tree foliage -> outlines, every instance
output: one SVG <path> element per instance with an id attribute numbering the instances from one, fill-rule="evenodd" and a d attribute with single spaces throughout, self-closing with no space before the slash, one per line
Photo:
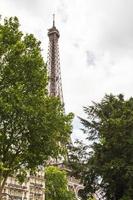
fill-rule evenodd
<path id="1" fill-rule="evenodd" d="M 96 193 L 101 196 L 102 195 L 101 199 L 120 200 L 129 200 L 133 199 L 133 97 L 125 101 L 123 95 L 116 96 L 110 95 L 106 95 L 99 104 L 94 102 L 92 106 L 85 107 L 84 110 L 87 116 L 87 119 L 82 119 L 81 117 L 81 122 L 84 126 L 83 130 L 86 135 L 87 133 L 87 139 L 90 144 L 91 152 L 89 151 L 88 156 L 81 167 L 80 172 L 83 182 L 85 186 L 84 190 L 85 194 L 84 199 L 87 199 L 87 196 L 91 196 L 92 194 Z M 81 149 L 79 144 L 79 154 L 83 153 L 83 149 Z M 75 158 L 72 163 L 77 162 L 77 159 Z"/>
<path id="2" fill-rule="evenodd" d="M 45 185 L 46 193 L 45 191 L 45 196 L 46 200 L 76 200 L 74 193 L 68 190 L 68 183 L 67 179 L 66 172 L 58 168 L 59 167 L 49 166 L 51 167 L 47 167 L 45 171 L 45 178 L 46 180 Z"/>
<path id="3" fill-rule="evenodd" d="M 0 185 L 0 189 L 3 189 L 7 177 L 19 172 L 19 177 L 24 174 L 27 169 L 33 169 L 39 165 L 41 165 L 47 160 L 49 156 L 54 157 L 64 153 L 66 144 L 68 143 L 71 131 L 71 124 L 72 114 L 65 115 L 59 99 L 54 97 L 48 97 L 47 88 L 48 79 L 46 67 L 41 52 L 40 42 L 31 34 L 23 34 L 19 29 L 19 20 L 15 17 L 13 18 L 5 19 L 0 25 Z"/>

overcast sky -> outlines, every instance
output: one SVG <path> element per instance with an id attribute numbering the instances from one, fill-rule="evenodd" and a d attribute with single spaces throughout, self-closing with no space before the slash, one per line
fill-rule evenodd
<path id="1" fill-rule="evenodd" d="M 52 14 L 56 13 L 56 26 L 59 30 L 61 35 L 59 42 L 63 89 L 66 112 L 73 112 L 77 116 L 84 116 L 83 107 L 89 105 L 93 101 L 99 101 L 106 94 L 112 93 L 116 95 L 122 92 L 126 97 L 133 96 L 133 88 L 132 90 L 133 82 L 133 0 L 55 0 L 0 0 L 0 12 L 3 17 L 8 16 L 18 16 L 21 24 L 21 28 L 24 32 L 33 33 L 42 42 L 43 54 L 46 62 L 47 58 L 48 39 L 47 36 L 47 29 L 52 26 Z M 74 129 L 73 138 L 82 137 L 79 129 L 80 125 L 76 117 L 74 123 Z"/>

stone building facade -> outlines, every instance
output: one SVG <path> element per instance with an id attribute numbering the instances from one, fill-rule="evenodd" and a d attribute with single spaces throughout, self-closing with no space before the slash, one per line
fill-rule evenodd
<path id="1" fill-rule="evenodd" d="M 3 198 L 3 199 L 24 200 L 44 200 L 45 198 L 45 188 L 44 173 L 44 169 L 40 170 L 34 174 L 31 175 L 30 173 L 28 174 L 27 172 L 27 177 L 25 182 L 21 184 L 13 177 L 9 177 L 7 180 L 3 193 L 4 193 Z"/>

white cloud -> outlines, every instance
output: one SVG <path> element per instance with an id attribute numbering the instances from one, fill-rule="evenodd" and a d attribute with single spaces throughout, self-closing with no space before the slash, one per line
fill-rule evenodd
<path id="1" fill-rule="evenodd" d="M 72 111 L 77 115 L 84 116 L 82 106 L 87 106 L 92 100 L 97 101 L 103 97 L 105 93 L 115 93 L 113 94 L 123 93 L 127 96 L 133 95 L 132 89 L 133 81 L 132 77 L 133 71 L 133 14 L 132 10 L 133 6 L 133 1 L 131 0 L 73 0 L 69 1 L 65 0 L 54 0 L 56 1 L 48 0 L 0 0 L 1 6 L 0 11 L 2 15 L 7 16 L 16 15 L 20 18 L 20 22 L 24 31 L 33 33 L 41 40 L 44 51 L 45 59 L 46 61 L 47 49 L 47 44 L 48 40 L 47 35 L 47 30 L 52 24 L 52 14 L 56 12 L 56 24 L 60 31 L 61 36 L 59 41 L 60 45 L 61 68 L 65 103 L 67 112 Z M 79 124 L 75 118 L 75 128 L 74 139 L 79 133 L 78 128 Z"/>

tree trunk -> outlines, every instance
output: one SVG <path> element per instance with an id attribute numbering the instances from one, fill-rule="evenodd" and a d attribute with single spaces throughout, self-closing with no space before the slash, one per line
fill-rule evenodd
<path id="1" fill-rule="evenodd" d="M 2 193 L 3 189 L 0 185 L 0 200 L 2 200 Z"/>
<path id="2" fill-rule="evenodd" d="M 3 179 L 0 184 L 0 200 L 2 200 L 2 195 L 3 191 L 7 178 L 7 177 Z"/>

